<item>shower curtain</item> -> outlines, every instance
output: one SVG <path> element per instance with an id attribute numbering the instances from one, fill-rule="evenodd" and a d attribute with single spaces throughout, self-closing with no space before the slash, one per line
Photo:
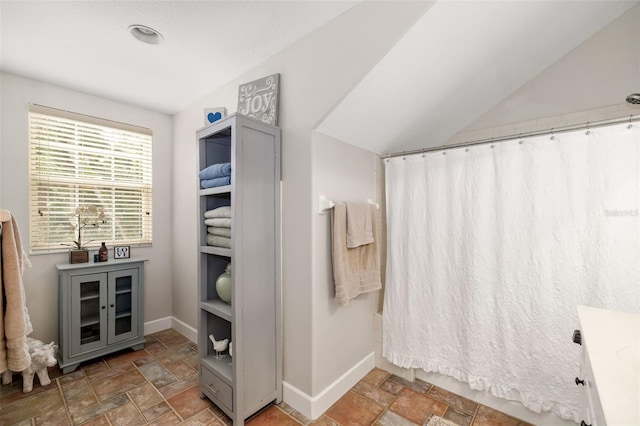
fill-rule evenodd
<path id="1" fill-rule="evenodd" d="M 398 366 L 442 373 L 468 383 L 473 390 L 486 390 L 499 397 L 520 401 L 535 412 L 552 411 L 562 418 L 579 421 L 579 390 L 573 381 L 580 373 L 580 346 L 571 342 L 572 330 L 579 328 L 576 304 L 633 312 L 640 311 L 640 125 L 618 125 L 565 133 L 385 159 L 388 239 L 387 272 L 383 311 L 383 356 Z"/>

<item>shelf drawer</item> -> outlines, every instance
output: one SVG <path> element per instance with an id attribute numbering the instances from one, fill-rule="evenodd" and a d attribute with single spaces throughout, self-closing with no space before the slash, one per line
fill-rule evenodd
<path id="1" fill-rule="evenodd" d="M 206 367 L 202 366 L 202 373 L 201 382 L 204 393 L 211 398 L 214 402 L 218 401 L 228 409 L 233 411 L 232 394 L 233 391 L 231 387 L 224 382 Z"/>

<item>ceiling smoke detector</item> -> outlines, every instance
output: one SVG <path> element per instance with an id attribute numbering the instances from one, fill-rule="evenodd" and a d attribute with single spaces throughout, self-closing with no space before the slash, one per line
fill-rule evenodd
<path id="1" fill-rule="evenodd" d="M 159 44 L 163 42 L 164 38 L 158 31 L 152 28 L 142 25 L 130 25 L 128 28 L 132 36 L 142 42 L 150 44 Z"/>

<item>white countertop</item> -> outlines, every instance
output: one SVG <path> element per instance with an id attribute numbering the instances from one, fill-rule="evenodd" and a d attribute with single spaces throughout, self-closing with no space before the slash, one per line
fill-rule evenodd
<path id="1" fill-rule="evenodd" d="M 640 425 L 640 372 L 637 355 L 640 351 L 640 314 L 614 311 L 582 306 L 577 306 L 578 315 L 580 322 L 582 342 L 587 350 L 593 374 L 593 378 L 598 394 L 606 422 L 608 426 L 625 426 Z"/>

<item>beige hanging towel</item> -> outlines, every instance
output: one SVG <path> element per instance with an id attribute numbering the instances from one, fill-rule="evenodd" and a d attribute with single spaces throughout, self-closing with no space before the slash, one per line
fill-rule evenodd
<path id="1" fill-rule="evenodd" d="M 353 298 L 360 294 L 381 289 L 381 282 L 379 251 L 377 236 L 377 229 L 375 220 L 371 220 L 373 242 L 353 248 L 347 248 L 347 208 L 345 202 L 336 202 L 331 214 L 332 238 L 332 250 L 333 272 L 335 284 L 336 300 L 340 305 L 346 305 Z M 369 205 L 371 217 L 375 217 L 375 206 Z"/>
<path id="2" fill-rule="evenodd" d="M 22 275 L 25 265 L 28 261 L 23 251 L 19 230 L 15 219 L 12 214 L 10 221 L 4 222 L 2 228 L 2 286 L 0 293 L 0 346 L 0 372 L 8 369 L 17 372 L 24 370 L 31 364 L 31 359 L 26 342 L 26 336 L 32 332 L 32 327 L 26 305 L 25 293 L 22 280 Z"/>
<path id="3" fill-rule="evenodd" d="M 346 212 L 347 222 L 346 226 L 347 232 L 346 240 L 348 248 L 353 248 L 372 243 L 374 242 L 372 223 L 375 217 L 375 214 L 368 203 L 360 203 L 346 202 Z"/>

